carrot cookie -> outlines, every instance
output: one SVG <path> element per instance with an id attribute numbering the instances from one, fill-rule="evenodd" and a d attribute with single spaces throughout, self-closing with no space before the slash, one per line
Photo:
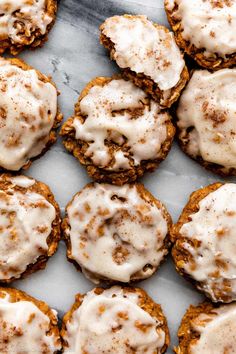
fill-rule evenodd
<path id="1" fill-rule="evenodd" d="M 122 16 L 115 16 L 107 19 L 100 28 L 101 32 L 100 42 L 109 50 L 111 58 L 116 61 L 117 65 L 122 69 L 125 76 L 130 79 L 139 87 L 143 89 L 164 107 L 170 107 L 178 98 L 188 79 L 188 71 L 183 56 L 175 42 L 173 34 L 167 28 L 149 21 L 146 16 L 140 16 L 124 15 Z"/>
<path id="2" fill-rule="evenodd" d="M 236 4 L 235 0 L 196 0 L 192 1 L 188 0 L 165 0 L 165 8 L 169 22 L 174 32 L 177 43 L 185 52 L 198 62 L 198 64 L 206 68 L 215 69 L 230 67 L 236 64 L 236 39 L 235 35 L 236 25 Z"/>
<path id="3" fill-rule="evenodd" d="M 0 168 L 6 170 L 17 171 L 23 168 L 29 167 L 31 160 L 41 155 L 56 141 L 56 130 L 63 116 L 57 111 L 57 90 L 54 84 L 45 76 L 18 59 L 8 59 L 0 58 L 0 157 Z"/>
<path id="4" fill-rule="evenodd" d="M 44 268 L 49 257 L 53 255 L 56 251 L 60 237 L 60 213 L 59 208 L 50 190 L 46 185 L 31 178 L 20 175 L 14 176 L 7 174 L 0 175 L 0 236 L 1 240 L 0 247 L 0 281 L 7 283 L 40 269 Z"/>
<path id="5" fill-rule="evenodd" d="M 121 185 L 125 183 L 134 181 L 143 175 L 145 171 L 153 171 L 167 155 L 171 147 L 175 132 L 169 113 L 161 110 L 159 105 L 130 81 L 125 80 L 120 77 L 110 78 L 100 77 L 95 79 L 87 85 L 81 94 L 75 108 L 75 114 L 63 125 L 61 133 L 64 139 L 64 145 L 86 168 L 90 176 L 97 181 Z"/>
<path id="6" fill-rule="evenodd" d="M 35 299 L 23 292 L 16 289 L 4 288 L 0 288 L 0 352 L 6 354 L 28 354 L 32 353 L 39 354 L 56 354 L 61 348 L 61 346 L 59 330 L 57 326 L 57 315 L 55 311 L 50 309 L 46 303 Z"/>
<path id="7" fill-rule="evenodd" d="M 235 107 L 236 93 L 236 69 L 223 69 L 213 73 L 206 70 L 199 70 L 195 71 L 189 83 L 183 93 L 179 102 L 177 113 L 179 131 L 178 135 L 181 146 L 184 152 L 207 168 L 221 175 L 236 175 L 236 111 Z"/>
<path id="8" fill-rule="evenodd" d="M 62 225 L 67 246 L 67 255 L 69 260 L 76 264 L 91 281 L 98 283 L 102 280 L 111 281 L 128 282 L 148 278 L 155 272 L 167 254 L 169 246 L 169 229 L 171 225 L 171 218 L 163 205 L 157 200 L 140 184 L 125 185 L 121 187 L 105 184 L 91 184 L 80 191 L 66 207 L 66 216 Z"/>
<path id="9" fill-rule="evenodd" d="M 175 350 L 175 354 L 207 354 L 211 353 L 218 354 L 231 354 L 235 353 L 236 343 L 235 327 L 236 319 L 236 304 L 224 305 L 218 307 L 206 302 L 196 306 L 190 306 L 183 319 L 178 332 L 179 342 L 179 346 Z"/>
<path id="10" fill-rule="evenodd" d="M 142 353 L 151 354 L 156 353 L 158 354 L 165 353 L 169 344 L 169 333 L 166 319 L 160 306 L 154 302 L 142 289 L 134 288 L 122 288 L 117 286 L 109 289 L 96 288 L 85 295 L 77 294 L 75 303 L 72 308 L 65 316 L 63 320 L 62 333 L 64 353 L 75 353 L 98 354 L 106 353 L 115 354 Z"/>
<path id="11" fill-rule="evenodd" d="M 230 183 L 223 184 L 217 183 L 201 189 L 192 194 L 188 203 L 182 213 L 177 224 L 172 228 L 171 235 L 174 246 L 172 252 L 176 267 L 178 272 L 194 282 L 198 289 L 202 291 L 215 302 L 230 302 L 236 300 L 236 262 L 235 258 L 236 242 L 236 184 Z"/>
<path id="12" fill-rule="evenodd" d="M 57 0 L 1 0 L 0 5 L 0 54 L 7 50 L 9 50 L 14 56 L 22 50 L 28 47 L 32 48 L 42 46 L 47 39 L 48 32 L 52 27 L 55 21 L 57 6 Z"/>

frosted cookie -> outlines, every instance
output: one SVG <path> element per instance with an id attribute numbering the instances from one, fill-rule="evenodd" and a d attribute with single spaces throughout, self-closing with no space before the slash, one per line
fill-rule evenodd
<path id="1" fill-rule="evenodd" d="M 134 181 L 143 175 L 145 171 L 153 171 L 168 154 L 175 134 L 175 129 L 171 121 L 171 117 L 167 111 L 162 111 L 159 105 L 140 89 L 135 86 L 131 81 L 126 81 L 120 77 L 110 78 L 100 77 L 91 81 L 82 92 L 75 107 L 75 114 L 63 126 L 61 131 L 66 149 L 74 155 L 86 168 L 90 176 L 97 181 L 111 183 L 120 185 L 125 183 Z"/>
<path id="2" fill-rule="evenodd" d="M 198 190 L 192 194 L 177 223 L 171 230 L 171 235 L 174 245 L 172 252 L 177 271 L 189 279 L 214 302 L 230 302 L 236 300 L 236 261 L 235 257 L 236 241 L 236 184 L 230 183 L 223 184 L 217 183 Z"/>
<path id="3" fill-rule="evenodd" d="M 169 344 L 169 333 L 166 319 L 160 306 L 154 302 L 142 289 L 134 288 L 113 287 L 105 290 L 98 287 L 84 295 L 77 294 L 74 304 L 68 313 L 64 316 L 61 334 L 63 341 L 63 354 L 75 353 L 98 354 L 106 353 L 115 354 L 126 354 L 131 353 L 144 354 L 165 353 Z"/>
<path id="4" fill-rule="evenodd" d="M 125 185 L 121 187 L 105 184 L 94 184 L 90 183 L 80 191 L 66 207 L 66 216 L 63 222 L 62 227 L 67 245 L 67 255 L 69 260 L 76 264 L 89 279 L 96 283 L 103 280 L 111 282 L 113 281 L 126 282 L 148 278 L 155 272 L 167 254 L 169 246 L 169 229 L 171 225 L 171 218 L 164 206 L 157 200 L 140 184 Z"/>
<path id="5" fill-rule="evenodd" d="M 176 114 L 178 119 L 177 124 L 179 129 L 178 136 L 181 146 L 184 152 L 207 168 L 219 174 L 226 175 L 236 175 L 236 108 L 235 104 L 236 96 L 236 69 L 223 69 L 213 73 L 206 70 L 195 70 L 189 83 L 183 93 L 180 99 Z"/>
<path id="6" fill-rule="evenodd" d="M 59 113 L 57 106 L 57 89 L 50 79 L 22 61 L 18 59 L 8 59 L 0 58 L 0 169 L 15 171 L 29 167 L 32 160 L 46 152 L 56 139 L 56 130 L 63 116 Z"/>
<path id="7" fill-rule="evenodd" d="M 42 46 L 47 39 L 48 32 L 52 27 L 55 21 L 56 16 L 57 4 L 57 0 L 1 0 L 0 5 L 0 54 L 7 50 L 8 50 L 14 55 L 18 54 L 23 49 L 28 47 L 33 48 L 40 46 Z"/>
<path id="8" fill-rule="evenodd" d="M 175 34 L 176 41 L 182 49 L 202 66 L 211 69 L 218 69 L 232 66 L 236 64 L 236 39 L 234 34 L 236 29 L 236 4 L 235 0 L 196 0 L 192 1 L 186 0 L 165 0 L 165 8 L 169 22 Z"/>
<path id="9" fill-rule="evenodd" d="M 23 292 L 16 289 L 4 288 L 0 288 L 0 352 L 6 354 L 31 354 L 56 354 L 61 348 L 61 344 L 59 330 L 57 326 L 57 315 L 56 311 L 50 309 L 47 304 L 41 301 L 37 300 Z"/>
<path id="10" fill-rule="evenodd" d="M 123 70 L 123 74 L 134 82 L 139 87 L 143 89 L 164 107 L 170 107 L 178 98 L 188 79 L 188 71 L 183 56 L 175 42 L 173 34 L 167 28 L 149 21 L 146 16 L 140 16 L 125 15 L 121 16 L 115 16 L 107 19 L 100 27 L 101 33 L 100 41 L 109 50 L 111 58 L 116 61 L 117 65 Z"/>
<path id="11" fill-rule="evenodd" d="M 7 283 L 40 269 L 45 268 L 48 258 L 56 252 L 60 236 L 60 210 L 50 190 L 46 185 L 31 178 L 20 175 L 14 175 L 4 174 L 0 176 L 0 237 L 1 241 L 0 246 L 0 281 Z"/>
<path id="12" fill-rule="evenodd" d="M 211 353 L 218 354 L 234 354 L 236 346 L 235 326 L 236 320 L 236 304 L 224 305 L 218 307 L 206 302 L 196 306 L 190 306 L 183 318 L 181 325 L 178 332 L 179 342 L 179 346 L 174 349 L 176 354 L 207 354 Z"/>

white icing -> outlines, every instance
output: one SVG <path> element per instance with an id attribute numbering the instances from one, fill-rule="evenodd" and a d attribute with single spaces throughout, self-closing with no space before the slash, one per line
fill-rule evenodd
<path id="1" fill-rule="evenodd" d="M 46 6 L 46 0 L 1 0 L 0 5 L 0 39 L 6 39 L 9 37 L 13 42 L 21 44 L 27 41 L 27 44 L 30 44 L 35 39 L 34 35 L 34 31 L 39 30 L 41 34 L 45 34 L 48 25 L 52 22 L 53 18 L 46 13 L 45 4 Z"/>
<path id="2" fill-rule="evenodd" d="M 35 263 L 40 255 L 47 254 L 48 247 L 47 242 L 47 238 L 50 234 L 52 229 L 52 223 L 56 216 L 55 207 L 47 201 L 45 197 L 37 193 L 30 191 L 23 193 L 19 191 L 14 191 L 10 184 L 6 191 L 0 190 L 0 236 L 1 240 L 0 249 L 0 279 L 6 280 L 12 277 L 18 278 L 26 269 L 29 264 Z M 22 176 L 18 177 L 9 178 L 9 181 L 16 185 L 25 188 L 32 186 L 32 180 L 25 177 Z"/>
<path id="3" fill-rule="evenodd" d="M 189 354 L 236 354 L 236 308 L 235 304 L 231 304 L 233 305 L 222 306 L 218 309 L 214 309 L 211 314 L 201 314 L 191 322 L 191 326 L 201 337 L 191 345 L 189 350 Z"/>
<path id="4" fill-rule="evenodd" d="M 236 38 L 234 34 L 236 29 L 236 4 L 235 0 L 196 0 L 192 1 L 188 0 L 166 0 L 166 6 L 168 11 L 174 11 L 171 16 L 175 19 L 181 21 L 182 35 L 184 39 L 195 45 L 197 48 L 206 50 L 206 54 L 212 54 L 216 53 L 224 57 L 229 54 L 236 52 Z M 179 5 L 175 11 L 174 8 L 175 4 Z"/>
<path id="5" fill-rule="evenodd" d="M 141 272 L 139 276 L 145 278 L 151 275 L 160 263 L 167 251 L 166 249 L 162 249 L 168 230 L 167 222 L 163 215 L 163 210 L 158 208 L 153 202 L 144 200 L 139 193 L 135 185 L 127 185 L 120 187 L 104 184 L 94 184 L 93 186 L 89 185 L 76 195 L 72 202 L 67 209 L 70 227 L 68 233 L 71 243 L 71 257 L 80 264 L 85 274 L 90 277 L 92 281 L 96 281 L 96 274 L 101 277 L 106 277 L 115 280 L 125 282 L 129 282 L 131 277 L 137 272 Z M 142 268 L 149 263 L 154 268 L 145 270 Z M 114 198 L 115 195 L 122 199 Z M 94 275 L 94 278 L 90 273 L 91 271 Z"/>
<path id="6" fill-rule="evenodd" d="M 32 158 L 40 154 L 44 148 L 49 138 L 49 134 L 54 122 L 57 112 L 57 89 L 50 83 L 45 83 L 40 80 L 35 70 L 24 70 L 10 63 L 11 62 L 0 57 L 0 166 L 9 170 L 18 170 Z"/>
<path id="7" fill-rule="evenodd" d="M 125 291 L 118 287 L 114 287 L 106 290 L 100 295 L 96 295 L 94 291 L 89 292 L 84 298 L 81 306 L 74 312 L 70 321 L 66 323 L 66 335 L 64 339 L 68 342 L 68 348 L 64 348 L 64 353 L 73 353 L 80 354 L 84 353 L 91 354 L 105 353 L 116 354 L 124 354 L 134 352 L 138 354 L 151 354 L 155 353 L 159 354 L 165 342 L 165 333 L 160 327 L 160 322 L 156 319 L 152 317 L 138 306 L 138 297 L 134 294 Z"/>
<path id="8" fill-rule="evenodd" d="M 59 338 L 54 335 L 48 335 L 47 333 L 50 327 L 50 322 L 49 317 L 44 314 L 34 303 L 27 301 L 11 302 L 8 293 L 4 298 L 0 297 L 0 352 L 6 354 L 20 354 L 25 353 L 40 354 L 44 353 L 51 354 L 55 353 L 55 351 L 60 349 L 60 345 L 58 343 Z"/>
<path id="9" fill-rule="evenodd" d="M 160 111 L 160 106 L 151 99 L 150 105 L 144 105 L 146 94 L 131 82 L 122 79 L 109 81 L 105 86 L 93 86 L 85 97 L 81 100 L 80 105 L 81 113 L 87 117 L 83 124 L 78 118 L 74 118 L 73 125 L 76 131 L 76 139 L 80 139 L 89 143 L 85 156 L 90 157 L 94 164 L 100 167 L 115 170 L 126 169 L 130 168 L 132 164 L 137 165 L 143 160 L 156 159 L 161 152 L 161 147 L 167 136 L 166 122 L 170 120 L 168 113 Z M 104 143 L 107 140 L 118 144 L 118 150 L 115 152 L 110 151 L 109 147 Z M 132 116 L 132 112 L 124 111 L 120 112 L 118 111 L 128 109 L 132 110 L 139 109 L 144 109 L 138 116 Z M 129 152 L 127 153 L 127 146 Z"/>
<path id="10" fill-rule="evenodd" d="M 187 239 L 183 246 L 191 255 L 193 259 L 183 265 L 183 269 L 196 280 L 203 283 L 203 288 L 215 301 L 219 297 L 219 293 L 225 295 L 229 295 L 232 299 L 236 299 L 236 260 L 235 256 L 236 248 L 236 184 L 228 183 L 211 193 L 199 202 L 199 211 L 190 216 L 191 221 L 183 225 L 180 230 L 180 234 Z M 193 239 L 199 241 L 199 246 L 194 246 L 190 243 Z M 227 286 L 225 286 L 225 281 L 227 281 Z"/>
<path id="11" fill-rule="evenodd" d="M 174 9 L 175 5 L 175 0 L 164 0 L 165 6 L 165 7 L 168 11 L 172 11 Z"/>
<path id="12" fill-rule="evenodd" d="M 168 90 L 176 86 L 180 79 L 180 77 L 185 65 L 181 52 L 175 42 L 172 32 L 167 32 L 162 28 L 155 27 L 153 23 L 148 20 L 146 16 L 135 16 L 131 18 L 123 16 L 115 16 L 107 19 L 103 25 L 102 31 L 114 44 L 115 48 L 114 59 L 121 68 L 128 68 L 137 73 L 143 73 L 151 78 L 158 85 L 161 90 Z"/>
<path id="13" fill-rule="evenodd" d="M 199 155 L 206 161 L 218 164 L 223 166 L 236 168 L 236 108 L 235 104 L 236 98 L 236 69 L 223 69 L 211 74 L 206 70 L 201 70 L 195 71 L 189 83 L 183 93 L 180 100 L 177 115 L 179 120 L 178 125 L 182 132 L 180 136 L 185 135 L 186 130 L 190 127 L 195 127 L 189 134 L 189 142 L 187 149 L 190 154 L 195 157 Z"/>
<path id="14" fill-rule="evenodd" d="M 20 176 L 11 177 L 10 179 L 11 183 L 12 183 L 17 186 L 24 188 L 28 188 L 34 185 L 35 184 L 35 180 L 22 175 L 18 175 Z"/>

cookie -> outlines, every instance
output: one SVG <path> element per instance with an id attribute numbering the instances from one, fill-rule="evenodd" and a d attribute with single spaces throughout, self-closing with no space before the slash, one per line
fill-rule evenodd
<path id="1" fill-rule="evenodd" d="M 169 107 L 177 100 L 189 77 L 188 72 L 183 56 L 175 42 L 173 34 L 168 29 L 163 26 L 153 23 L 144 16 L 122 15 L 124 16 L 114 16 L 107 19 L 100 27 L 101 32 L 100 41 L 109 52 L 111 57 L 123 71 L 123 75 L 130 79 L 139 87 L 145 90 L 152 98 L 165 107 Z"/>
<path id="2" fill-rule="evenodd" d="M 236 264 L 235 260 L 236 238 L 236 184 L 230 183 L 217 183 L 212 185 L 205 187 L 193 193 L 183 211 L 176 225 L 174 225 L 171 231 L 171 238 L 174 244 L 172 251 L 173 257 L 177 271 L 193 282 L 199 290 L 203 292 L 214 302 L 230 302 L 236 300 Z"/>
<path id="3" fill-rule="evenodd" d="M 183 318 L 181 325 L 178 332 L 179 342 L 179 346 L 174 349 L 176 354 L 207 354 L 211 353 L 218 354 L 231 354 L 235 353 L 236 343 L 235 329 L 236 315 L 236 304 L 224 305 L 218 307 L 207 302 L 205 302 L 197 306 L 190 306 Z"/>
<path id="4" fill-rule="evenodd" d="M 55 354 L 61 349 L 61 344 L 59 330 L 57 326 L 57 315 L 55 311 L 50 309 L 47 304 L 34 298 L 19 290 L 7 288 L 0 288 L 0 311 L 1 315 L 0 326 L 0 352 L 6 354 L 34 353 Z"/>
<path id="5" fill-rule="evenodd" d="M 42 45 L 46 42 L 48 33 L 52 27 L 55 21 L 57 8 L 57 0 L 1 0 L 0 7 L 0 53 L 4 53 L 8 49 L 12 55 L 16 55 L 24 49 L 27 48 L 34 48 Z"/>
<path id="6" fill-rule="evenodd" d="M 49 78 L 34 69 L 19 59 L 8 59 L 0 58 L 0 157 L 0 169 L 14 171 L 29 167 L 32 160 L 46 152 L 49 148 L 56 140 L 56 129 L 63 117 L 58 110 L 57 105 L 57 90 L 55 86 Z"/>
<path id="7" fill-rule="evenodd" d="M 81 353 L 96 354 L 109 353 L 113 354 L 144 353 L 150 354 L 155 353 L 165 353 L 169 344 L 169 333 L 166 319 L 160 306 L 153 301 L 142 289 L 134 288 L 122 288 L 117 286 L 109 289 L 96 288 L 85 295 L 78 294 L 74 304 L 68 313 L 64 316 L 61 334 L 63 339 L 63 353 Z"/>
<path id="8" fill-rule="evenodd" d="M 34 179 L 20 175 L 4 174 L 0 176 L 0 235 L 1 239 L 0 248 L 0 281 L 6 283 L 18 279 L 38 270 L 45 268 L 47 260 L 56 252 L 60 236 L 60 210 L 50 190 L 44 183 L 36 181 Z"/>
<path id="9" fill-rule="evenodd" d="M 140 184 L 125 185 L 121 187 L 105 184 L 94 184 L 90 183 L 81 190 L 66 207 L 66 216 L 62 224 L 65 239 L 67 246 L 67 252 L 68 260 L 73 262 L 90 280 L 97 284 L 101 281 L 115 282 L 114 281 L 127 283 L 131 281 L 144 279 L 150 277 L 158 268 L 167 254 L 170 245 L 169 238 L 169 230 L 172 223 L 171 218 L 164 206 L 157 200 Z"/>
<path id="10" fill-rule="evenodd" d="M 128 182 L 132 182 L 143 175 L 145 171 L 154 171 L 161 161 L 165 159 L 171 147 L 175 132 L 170 115 L 166 110 L 162 111 L 158 104 L 130 81 L 124 80 L 119 76 L 112 78 L 99 77 L 93 80 L 83 90 L 75 107 L 75 114 L 64 123 L 61 132 L 66 149 L 74 155 L 86 168 L 89 175 L 96 181 L 121 185 Z"/>
<path id="11" fill-rule="evenodd" d="M 236 29 L 236 2 L 233 0 L 194 0 L 194 2 L 187 0 L 165 0 L 165 7 L 168 19 L 174 33 L 177 44 L 201 66 L 213 70 L 230 67 L 236 65 L 236 39 L 234 34 Z"/>
<path id="12" fill-rule="evenodd" d="M 223 69 L 213 73 L 206 70 L 198 70 L 194 71 L 192 76 L 180 99 L 176 113 L 177 117 L 178 137 L 182 150 L 192 158 L 208 169 L 223 176 L 236 175 L 236 111 L 235 107 L 236 93 L 236 69 Z"/>

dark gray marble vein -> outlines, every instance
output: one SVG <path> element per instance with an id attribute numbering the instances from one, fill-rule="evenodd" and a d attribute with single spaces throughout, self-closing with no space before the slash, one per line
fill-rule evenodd
<path id="1" fill-rule="evenodd" d="M 108 17 L 115 15 L 120 15 L 125 13 L 134 14 L 145 14 L 151 18 L 155 19 L 155 12 L 161 9 L 164 15 L 163 7 L 155 5 L 151 6 L 147 4 L 145 6 L 145 1 L 141 2 L 126 1 L 122 0 L 121 1 L 117 0 L 60 0 L 59 5 L 59 17 L 64 21 L 68 21 L 76 26 L 81 26 L 86 27 L 88 31 L 97 31 L 100 24 Z M 166 23 L 165 18 L 164 21 Z"/>

